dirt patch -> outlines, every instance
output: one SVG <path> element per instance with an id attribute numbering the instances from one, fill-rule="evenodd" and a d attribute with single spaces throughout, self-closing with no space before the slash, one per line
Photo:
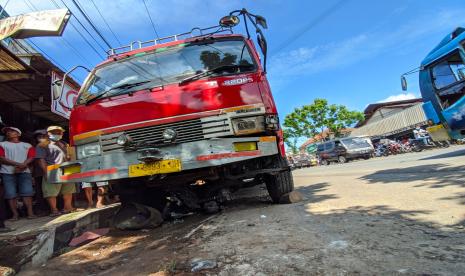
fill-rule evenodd
<path id="1" fill-rule="evenodd" d="M 354 208 L 327 215 L 314 215 L 307 212 L 305 206 L 307 202 L 291 205 L 273 205 L 250 201 L 232 207 L 212 218 L 198 215 L 191 217 L 180 223 L 176 222 L 167 223 L 163 227 L 149 231 L 125 232 L 113 231 L 110 235 L 51 260 L 46 266 L 39 269 L 24 271 L 20 275 L 129 275 L 146 275 L 163 271 L 171 274 L 190 275 L 192 259 L 214 260 L 217 264 L 214 269 L 199 271 L 200 274 L 211 273 L 221 275 L 261 275 L 356 274 L 461 274 L 465 269 L 465 232 L 458 230 L 443 230 L 421 223 L 403 218 L 400 214 L 383 207 L 371 208 Z"/>

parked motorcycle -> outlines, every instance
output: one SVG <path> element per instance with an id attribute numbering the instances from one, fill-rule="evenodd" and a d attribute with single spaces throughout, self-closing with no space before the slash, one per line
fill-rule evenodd
<path id="1" fill-rule="evenodd" d="M 387 156 L 389 155 L 389 150 L 388 148 L 385 144 L 381 144 L 381 143 L 377 145 L 374 152 L 376 157 Z"/>
<path id="2" fill-rule="evenodd" d="M 418 152 L 422 151 L 426 149 L 439 148 L 446 148 L 450 146 L 449 142 L 447 141 L 432 141 L 429 137 L 425 137 L 427 142 L 428 143 L 425 143 L 425 139 L 421 138 L 417 139 L 411 139 L 410 142 L 412 149 L 414 152 Z"/>

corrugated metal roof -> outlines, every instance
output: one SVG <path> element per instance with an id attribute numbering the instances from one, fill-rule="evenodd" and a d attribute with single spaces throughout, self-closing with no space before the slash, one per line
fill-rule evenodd
<path id="1" fill-rule="evenodd" d="M 364 136 L 379 137 L 388 136 L 403 132 L 413 128 L 417 125 L 426 123 L 428 119 L 425 114 L 421 103 L 414 106 L 406 109 L 396 114 L 379 121 L 357 128 L 353 130 L 350 136 Z"/>
<path id="2" fill-rule="evenodd" d="M 24 71 L 28 69 L 26 64 L 25 64 L 11 52 L 1 45 L 0 46 L 0 73 L 11 71 Z"/>

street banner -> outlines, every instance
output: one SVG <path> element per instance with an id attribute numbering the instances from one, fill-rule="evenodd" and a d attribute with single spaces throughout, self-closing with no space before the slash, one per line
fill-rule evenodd
<path id="1" fill-rule="evenodd" d="M 78 95 L 79 88 L 67 81 L 63 84 L 64 86 L 63 93 L 61 96 L 61 85 L 53 84 L 58 80 L 62 81 L 63 77 L 52 70 L 51 85 L 51 111 L 67 119 L 69 119 L 72 107 L 73 107 Z M 54 95 L 60 95 L 59 97 L 55 99 Z"/>
<path id="2" fill-rule="evenodd" d="M 48 10 L 36 12 L 33 12 L 16 16 L 7 17 L 0 20 L 0 40 L 10 37 L 18 39 L 40 36 L 61 36 L 62 33 L 69 19 L 70 15 L 68 9 L 59 9 L 55 10 Z"/>

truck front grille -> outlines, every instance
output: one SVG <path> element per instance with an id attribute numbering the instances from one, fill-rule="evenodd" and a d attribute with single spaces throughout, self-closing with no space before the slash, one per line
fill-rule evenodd
<path id="1" fill-rule="evenodd" d="M 169 128 L 174 130 L 178 133 L 174 143 L 180 143 L 193 142 L 215 137 L 226 136 L 232 134 L 232 132 L 227 117 L 219 116 L 188 120 L 165 124 L 133 129 L 120 132 L 103 135 L 101 137 L 102 152 L 121 151 L 124 147 L 117 144 L 116 141 L 117 137 L 123 134 L 129 135 L 134 143 L 140 147 L 148 146 L 166 146 L 173 143 L 164 141 L 163 136 L 163 131 Z"/>

